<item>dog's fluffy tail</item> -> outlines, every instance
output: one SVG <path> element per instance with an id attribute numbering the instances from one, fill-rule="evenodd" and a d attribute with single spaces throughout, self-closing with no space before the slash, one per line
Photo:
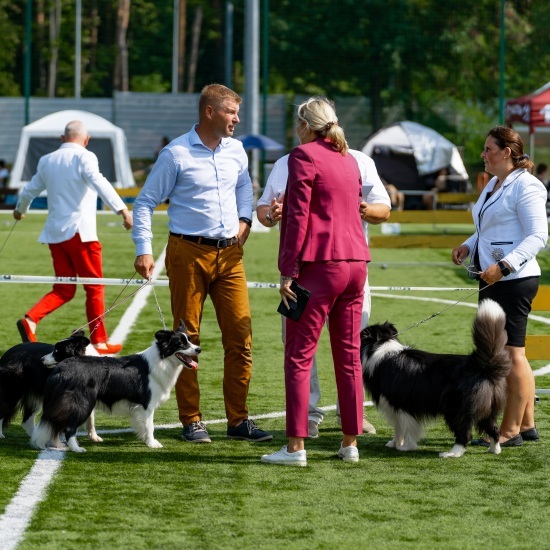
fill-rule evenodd
<path id="1" fill-rule="evenodd" d="M 507 338 L 505 327 L 506 316 L 501 306 L 491 299 L 485 299 L 480 304 L 474 321 L 472 330 L 475 349 L 471 356 L 475 358 L 476 367 L 483 369 L 486 376 L 495 381 L 505 377 L 509 374 L 511 367 L 511 360 L 509 354 L 505 349 Z"/>
<path id="2" fill-rule="evenodd" d="M 34 430 L 31 438 L 30 443 L 33 448 L 41 450 L 45 449 L 48 443 L 54 440 L 56 435 L 55 431 L 50 423 L 46 421 L 41 420 Z"/>

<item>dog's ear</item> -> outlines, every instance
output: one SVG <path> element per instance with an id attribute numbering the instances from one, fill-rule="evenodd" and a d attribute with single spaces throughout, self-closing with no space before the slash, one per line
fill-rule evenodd
<path id="1" fill-rule="evenodd" d="M 84 331 L 81 329 L 76 330 L 76 328 L 73 332 L 72 330 L 71 336 L 79 336 L 84 337 L 85 335 Z"/>
<path id="2" fill-rule="evenodd" d="M 173 334 L 173 331 L 165 330 L 160 330 L 155 333 L 155 338 L 157 342 L 165 344 L 169 342 Z"/>
<path id="3" fill-rule="evenodd" d="M 182 319 L 180 319 L 180 324 L 177 330 L 180 332 L 187 333 L 187 330 Z"/>

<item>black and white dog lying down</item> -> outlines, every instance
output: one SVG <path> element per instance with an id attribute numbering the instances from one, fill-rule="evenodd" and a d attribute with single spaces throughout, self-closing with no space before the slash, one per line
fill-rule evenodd
<path id="1" fill-rule="evenodd" d="M 403 451 L 415 450 L 423 432 L 423 425 L 430 419 L 442 416 L 455 437 L 455 444 L 449 451 L 440 453 L 440 457 L 460 457 L 465 453 L 467 443 L 471 440 L 473 425 L 481 433 L 486 433 L 492 440 L 488 451 L 497 455 L 502 451 L 498 442 L 500 433 L 497 423 L 497 417 L 504 407 L 506 398 L 506 378 L 511 368 L 511 359 L 504 347 L 508 339 L 505 329 L 505 313 L 496 302 L 488 299 L 481 302 L 473 323 L 474 350 L 468 355 L 440 354 L 421 351 L 402 344 L 398 341 L 396 328 L 390 323 L 369 326 L 361 332 L 361 351 L 364 384 L 376 406 L 394 428 L 394 437 L 386 446 Z"/>
<path id="2" fill-rule="evenodd" d="M 193 359 L 202 349 L 190 342 L 182 321 L 178 331 L 160 330 L 155 334 L 155 340 L 149 348 L 137 354 L 118 357 L 81 357 L 68 359 L 56 366 L 46 385 L 42 417 L 31 438 L 31 446 L 43 450 L 50 441 L 56 447 L 61 446 L 59 436 L 64 433 L 69 449 L 75 452 L 86 452 L 85 448 L 80 447 L 76 438 L 77 429 L 88 417 L 95 407 L 112 414 L 129 416 L 132 427 L 138 436 L 151 448 L 163 447 L 154 437 L 154 411 L 168 399 L 183 367 L 197 369 L 197 364 Z"/>
<path id="3" fill-rule="evenodd" d="M 91 348 L 89 339 L 85 336 L 83 331 L 76 331 L 70 337 L 60 341 L 53 345 L 39 342 L 20 343 L 7 350 L 0 359 L 0 438 L 5 438 L 1 428 L 8 426 L 19 409 L 23 412 L 23 420 L 22 425 L 29 436 L 33 434 L 35 417 L 42 408 L 43 395 L 47 380 L 56 364 L 68 358 L 84 355 Z"/>

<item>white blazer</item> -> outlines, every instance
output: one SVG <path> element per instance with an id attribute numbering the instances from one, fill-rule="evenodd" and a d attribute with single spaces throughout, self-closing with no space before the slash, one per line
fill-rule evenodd
<path id="1" fill-rule="evenodd" d="M 33 199 L 46 189 L 48 196 L 48 217 L 38 240 L 42 243 L 57 243 L 69 240 L 79 231 L 82 242 L 97 241 L 96 216 L 98 194 L 111 210 L 117 213 L 126 208 L 124 203 L 111 184 L 100 172 L 96 155 L 78 144 L 70 142 L 62 144 L 59 149 L 41 158 L 38 165 L 37 172 L 20 193 L 16 209 L 23 214 L 27 212 Z"/>
<path id="2" fill-rule="evenodd" d="M 486 201 L 487 194 L 492 191 L 497 181 L 496 177 L 492 178 L 482 192 L 472 211 L 476 232 L 462 244 L 468 246 L 472 259 L 477 246 L 481 270 L 485 270 L 491 265 L 503 259 L 511 268 L 511 273 L 502 280 L 507 280 L 540 275 L 541 271 L 535 255 L 546 246 L 548 238 L 548 224 L 546 212 L 546 190 L 543 184 L 525 169 L 518 169 L 508 175 L 498 190 Z"/>

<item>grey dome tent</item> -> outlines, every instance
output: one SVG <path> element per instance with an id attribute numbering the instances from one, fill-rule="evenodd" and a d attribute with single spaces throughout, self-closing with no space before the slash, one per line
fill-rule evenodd
<path id="1" fill-rule="evenodd" d="M 36 172 L 39 159 L 44 155 L 57 149 L 61 144 L 60 138 L 67 123 L 74 120 L 81 120 L 86 127 L 91 138 L 87 148 L 97 155 L 99 163 L 99 168 L 103 175 L 117 188 L 136 187 L 132 172 L 127 147 L 126 138 L 123 130 L 102 117 L 86 111 L 74 110 L 65 110 L 48 115 L 22 128 L 19 146 L 10 177 L 9 187 L 16 188 L 21 188 L 29 181 Z"/>
<path id="2" fill-rule="evenodd" d="M 467 183 L 468 175 L 458 149 L 455 145 L 433 129 L 411 121 L 401 121 L 385 126 L 370 136 L 361 150 L 373 159 L 380 175 L 387 182 L 393 184 L 400 190 L 425 190 L 429 184 L 429 178 L 435 176 L 440 169 L 448 168 L 450 173 Z"/>

